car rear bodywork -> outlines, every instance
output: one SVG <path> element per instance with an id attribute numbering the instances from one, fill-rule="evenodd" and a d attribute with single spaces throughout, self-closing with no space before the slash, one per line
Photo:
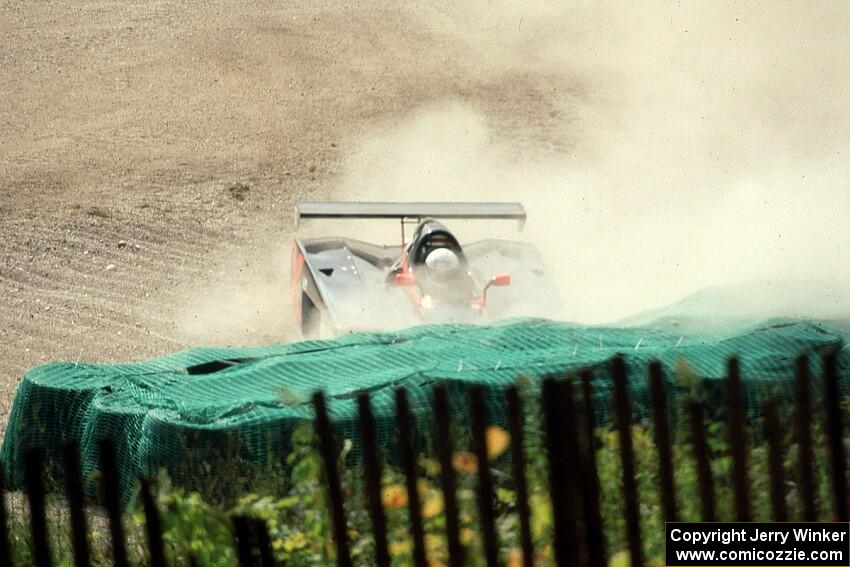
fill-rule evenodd
<path id="1" fill-rule="evenodd" d="M 521 220 L 516 208 L 510 209 L 503 204 L 445 204 L 402 204 L 382 203 L 370 209 L 367 204 L 330 204 L 322 218 L 334 218 L 349 210 L 348 218 L 377 218 L 376 213 L 386 214 L 390 218 L 415 219 L 418 225 L 410 243 L 384 246 L 342 237 L 329 237 L 308 239 L 296 238 L 292 248 L 291 297 L 298 324 L 305 336 L 328 336 L 353 331 L 398 329 L 424 323 L 479 322 L 514 316 L 548 316 L 560 305 L 554 285 L 536 248 L 530 243 L 491 239 L 455 244 L 464 261 L 464 281 L 473 291 L 444 301 L 423 291 L 423 284 L 397 285 L 397 273 L 417 271 L 412 267 L 419 246 L 435 235 L 450 239 L 454 238 L 446 228 L 431 218 L 440 214 L 446 218 L 472 218 L 469 213 L 476 213 L 484 218 L 507 218 Z M 486 291 L 495 274 L 509 274 L 510 286 Z M 314 211 L 322 208 L 299 205 L 303 210 Z M 488 213 L 499 217 L 484 217 Z"/>

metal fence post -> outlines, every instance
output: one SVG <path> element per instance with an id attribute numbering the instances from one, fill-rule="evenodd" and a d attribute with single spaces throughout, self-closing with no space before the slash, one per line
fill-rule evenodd
<path id="1" fill-rule="evenodd" d="M 653 436 L 659 460 L 659 485 L 665 522 L 678 522 L 678 515 L 675 494 L 675 488 L 672 459 L 672 452 L 667 403 L 661 364 L 657 361 L 652 361 L 649 366 L 649 384 L 653 418 Z"/>
<path id="2" fill-rule="evenodd" d="M 164 547 L 162 536 L 162 528 L 160 515 L 155 502 L 152 490 L 152 480 L 145 478 L 140 478 L 140 488 L 141 496 L 145 517 L 151 567 L 166 567 L 166 563 Z"/>
<path id="3" fill-rule="evenodd" d="M 0 460 L 0 564 L 5 565 L 13 566 L 12 551 L 9 533 L 8 514 L 6 504 L 5 477 L 5 468 L 3 462 Z"/>
<path id="4" fill-rule="evenodd" d="M 406 392 L 401 386 L 395 390 L 396 413 L 396 423 L 399 433 L 399 456 L 405 477 L 407 494 L 411 536 L 413 540 L 413 558 L 415 567 L 427 567 L 427 562 L 424 538 L 424 530 L 421 515 L 421 504 L 418 491 L 418 479 L 413 424 Z"/>
<path id="5" fill-rule="evenodd" d="M 444 511 L 448 549 L 448 558 L 450 567 L 461 567 L 464 563 L 464 550 L 460 540 L 459 529 L 458 505 L 456 495 L 457 480 L 452 460 L 454 450 L 451 435 L 451 421 L 448 394 L 445 384 L 438 384 L 433 387 L 436 445 L 437 455 L 440 466 L 440 479 L 444 502 Z"/>
<path id="6" fill-rule="evenodd" d="M 706 437 L 704 419 L 704 408 L 702 402 L 692 401 L 688 404 L 688 409 L 695 463 L 697 475 L 701 508 L 701 521 L 706 522 L 712 522 L 716 521 L 714 484 Z"/>
<path id="7" fill-rule="evenodd" d="M 749 482 L 747 472 L 747 435 L 742 396 L 742 386 L 738 359 L 733 357 L 728 360 L 727 390 L 726 394 L 728 429 L 728 439 L 732 461 L 732 478 L 737 522 L 747 522 L 752 520 L 752 516 L 749 492 Z"/>
<path id="8" fill-rule="evenodd" d="M 600 497 L 599 479 L 596 461 L 596 448 L 595 421 L 591 371 L 583 371 L 581 375 L 584 422 L 580 445 L 583 454 L 582 459 L 584 473 L 583 478 L 583 483 L 585 510 L 586 532 L 589 567 L 605 567 L 606 563 L 605 554 L 605 542 L 599 501 Z"/>
<path id="9" fill-rule="evenodd" d="M 780 426 L 778 405 L 775 400 L 767 400 L 764 405 L 764 411 L 765 419 L 764 423 L 768 445 L 768 454 L 770 474 L 770 485 L 771 497 L 774 519 L 778 522 L 788 522 L 788 517 L 785 490 L 785 480 L 783 466 L 783 459 L 782 434 Z"/>
<path id="10" fill-rule="evenodd" d="M 848 522 L 847 487 L 844 441 L 843 435 L 844 431 L 843 418 L 840 403 L 841 402 L 838 382 L 836 354 L 835 350 L 831 350 L 823 355 L 823 383 L 824 401 L 826 408 L 826 432 L 830 456 L 832 489 L 833 495 L 833 511 L 835 515 L 835 521 Z"/>
<path id="11" fill-rule="evenodd" d="M 349 546 L 343 499 L 339 474 L 337 464 L 337 453 L 330 421 L 328 416 L 325 398 L 321 391 L 317 391 L 313 396 L 312 400 L 315 411 L 315 421 L 316 431 L 319 437 L 321 454 L 324 462 L 332 520 L 332 524 L 337 554 L 337 566 L 342 567 L 351 567 L 352 563 Z"/>
<path id="12" fill-rule="evenodd" d="M 363 461 L 365 490 L 372 524 L 375 550 L 375 559 L 378 567 L 389 567 L 390 561 L 387 544 L 386 518 L 383 507 L 381 493 L 382 469 L 378 454 L 374 417 L 368 392 L 362 392 L 358 395 L 359 423 L 363 453 Z"/>
<path id="13" fill-rule="evenodd" d="M 812 411 L 812 403 L 811 399 L 809 361 L 807 355 L 801 354 L 796 361 L 795 408 L 796 406 L 795 419 L 796 437 L 798 449 L 798 464 L 797 468 L 802 520 L 810 522 L 817 520 L 817 508 L 813 467 L 814 455 L 811 429 Z"/>
<path id="14" fill-rule="evenodd" d="M 27 480 L 27 490 L 30 507 L 31 533 L 31 542 L 35 567 L 51 567 L 51 555 L 48 538 L 46 518 L 44 480 L 44 452 L 40 449 L 30 449 L 24 452 L 24 462 Z"/>
<path id="15" fill-rule="evenodd" d="M 509 433 L 511 440 L 511 450 L 512 470 L 516 490 L 517 504 L 517 511 L 520 521 L 520 537 L 523 560 L 523 567 L 534 567 L 534 550 L 532 538 L 526 474 L 526 459 L 524 449 L 524 420 L 522 404 L 518 389 L 514 384 L 505 390 L 506 409 Z"/>
<path id="16" fill-rule="evenodd" d="M 90 567 L 90 553 L 88 537 L 88 530 L 84 508 L 84 495 L 79 454 L 79 444 L 75 441 L 70 441 L 63 446 L 63 454 L 65 466 L 65 475 L 66 495 L 68 502 L 71 525 L 71 530 L 73 549 L 76 567 Z"/>
<path id="17" fill-rule="evenodd" d="M 614 383 L 614 398 L 617 429 L 619 433 L 623 486 L 627 532 L 631 559 L 631 567 L 643 567 L 643 556 L 638 497 L 638 491 L 635 474 L 635 463 L 632 436 L 632 417 L 629 398 L 625 361 L 622 356 L 616 356 L 611 362 L 611 372 Z"/>
<path id="18" fill-rule="evenodd" d="M 478 504 L 479 520 L 483 537 L 485 559 L 489 567 L 498 567 L 498 544 L 495 526 L 495 516 L 493 508 L 493 488 L 489 462 L 486 433 L 487 423 L 487 411 L 484 387 L 479 384 L 473 384 L 469 390 L 469 399 L 472 424 L 473 447 L 478 463 Z"/>

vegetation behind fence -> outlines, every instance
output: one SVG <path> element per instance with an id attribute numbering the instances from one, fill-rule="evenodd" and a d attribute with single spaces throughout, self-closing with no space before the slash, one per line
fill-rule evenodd
<path id="1" fill-rule="evenodd" d="M 95 478 L 81 478 L 78 444 L 71 442 L 63 447 L 61 463 L 46 462 L 42 449 L 26 452 L 27 507 L 16 494 L 0 496 L 0 564 L 48 566 L 59 560 L 82 566 L 96 563 L 166 565 L 378 564 L 447 565 L 577 565 L 596 567 L 629 559 L 633 567 L 660 561 L 664 520 L 848 520 L 844 427 L 835 351 L 822 356 L 822 376 L 811 377 L 806 356 L 797 359 L 793 408 L 768 399 L 758 420 L 746 413 L 738 359 L 729 359 L 721 407 L 708 406 L 698 390 L 684 405 L 686 421 L 672 420 L 660 365 L 651 362 L 646 373 L 652 417 L 635 420 L 624 360 L 616 356 L 609 364 L 613 428 L 597 428 L 594 385 L 590 371 L 564 378 L 546 377 L 539 388 L 525 383 L 506 388 L 500 402 L 504 421 L 493 423 L 492 392 L 477 384 L 468 389 L 468 424 L 455 425 L 445 384 L 436 384 L 432 390 L 433 418 L 428 424 L 413 420 L 405 388 L 395 390 L 396 454 L 388 462 L 378 442 L 369 392 L 358 394 L 358 463 L 350 465 L 351 441 L 337 438 L 323 392 L 314 394 L 315 427 L 294 432 L 289 455 L 280 466 L 280 485 L 265 494 L 246 494 L 229 512 L 169 486 L 166 477 L 141 479 L 129 519 L 124 513 L 115 450 L 110 439 L 99 442 L 100 468 Z M 45 470 L 61 466 L 65 497 L 57 499 L 45 484 Z M 84 482 L 96 482 L 101 488 L 97 502 L 86 501 Z"/>

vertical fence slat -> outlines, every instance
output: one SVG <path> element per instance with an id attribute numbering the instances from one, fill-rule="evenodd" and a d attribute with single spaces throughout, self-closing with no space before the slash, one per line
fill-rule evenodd
<path id="1" fill-rule="evenodd" d="M 125 534 L 122 519 L 120 496 L 119 476 L 114 446 L 110 438 L 104 438 L 99 441 L 100 463 L 104 502 L 109 520 L 109 524 L 114 567 L 128 567 Z"/>
<path id="2" fill-rule="evenodd" d="M 668 409 L 661 364 L 657 361 L 652 361 L 649 366 L 649 383 L 654 427 L 653 432 L 654 441 L 658 455 L 659 465 L 659 481 L 664 518 L 666 522 L 678 522 L 678 515 L 675 494 L 675 488 L 672 459 L 672 450 L 669 423 Z"/>
<path id="3" fill-rule="evenodd" d="M 823 355 L 823 383 L 824 401 L 826 408 L 826 433 L 830 457 L 834 520 L 844 522 L 848 522 L 847 487 L 845 456 L 843 435 L 844 431 L 842 413 L 840 405 L 841 400 L 836 366 L 837 362 L 837 353 L 833 350 Z"/>
<path id="4" fill-rule="evenodd" d="M 0 565 L 6 565 L 13 566 L 8 517 L 6 502 L 5 477 L 5 467 L 3 461 L 0 461 Z"/>
<path id="5" fill-rule="evenodd" d="M 534 567 L 534 550 L 532 538 L 526 474 L 526 459 L 524 449 L 524 420 L 522 404 L 518 388 L 512 385 L 505 392 L 507 419 L 511 445 L 512 470 L 517 500 L 517 511 L 520 521 L 520 540 L 524 567 Z"/>
<path id="6" fill-rule="evenodd" d="M 147 537 L 151 567 L 166 567 L 165 553 L 162 535 L 162 527 L 160 515 L 155 502 L 152 489 L 152 481 L 147 478 L 140 478 L 140 491 L 145 517 Z"/>
<path id="7" fill-rule="evenodd" d="M 240 567 L 255 567 L 256 563 L 255 559 L 251 526 L 248 518 L 240 515 L 231 518 L 232 523 L 237 552 L 238 563 Z"/>
<path id="8" fill-rule="evenodd" d="M 728 362 L 726 389 L 728 440 L 732 462 L 732 469 L 731 473 L 737 522 L 750 522 L 752 518 L 749 489 L 749 481 L 747 471 L 747 437 L 746 422 L 744 414 L 743 396 L 739 362 L 736 357 L 731 357 Z"/>
<path id="9" fill-rule="evenodd" d="M 479 521 L 482 532 L 485 557 L 488 567 L 494 567 L 498 566 L 498 544 L 495 526 L 495 516 L 493 508 L 493 488 L 488 456 L 486 429 L 488 424 L 486 403 L 484 386 L 475 383 L 469 390 L 469 400 L 471 413 L 473 446 L 478 463 L 478 485 L 477 483 Z"/>
<path id="10" fill-rule="evenodd" d="M 406 390 L 400 387 L 395 390 L 396 414 L 396 423 L 399 433 L 399 456 L 404 475 L 408 499 L 408 505 L 411 537 L 413 541 L 413 559 L 415 567 L 427 567 L 427 561 L 424 540 L 424 530 L 421 515 L 421 505 L 418 490 L 418 480 L 414 431 Z"/>
<path id="11" fill-rule="evenodd" d="M 788 517 L 785 490 L 785 482 L 783 466 L 783 453 L 782 434 L 779 417 L 779 409 L 775 400 L 767 400 L 764 405 L 764 424 L 768 447 L 768 456 L 770 476 L 770 488 L 773 514 L 775 522 L 788 522 Z"/>
<path id="12" fill-rule="evenodd" d="M 564 467 L 563 454 L 559 446 L 560 418 L 558 388 L 557 380 L 549 376 L 543 380 L 541 394 L 541 402 L 544 418 L 543 422 L 549 474 L 550 495 L 553 515 L 553 544 L 556 563 L 559 567 L 576 564 L 569 561 L 565 522 L 563 518 L 565 507 L 565 493 L 561 480 Z"/>
<path id="13" fill-rule="evenodd" d="M 275 567 L 275 561 L 273 556 L 271 543 L 268 532 L 268 529 L 265 521 L 255 517 L 252 521 L 256 544 L 259 551 L 261 567 Z"/>
<path id="14" fill-rule="evenodd" d="M 582 454 L 584 500 L 585 504 L 586 539 L 589 567 L 605 567 L 604 534 L 599 501 L 600 497 L 599 481 L 596 463 L 596 451 L 595 420 L 592 385 L 592 373 L 584 370 L 581 375 L 583 400 L 583 412 L 584 422 L 580 447 Z"/>
<path id="15" fill-rule="evenodd" d="M 320 390 L 313 394 L 312 400 L 315 411 L 315 423 L 316 431 L 319 437 L 321 454 L 324 462 L 325 478 L 327 484 L 333 531 L 337 556 L 337 566 L 342 567 L 351 567 L 352 563 L 349 546 L 342 491 L 337 463 L 337 455 L 336 446 L 324 395 Z"/>
<path id="16" fill-rule="evenodd" d="M 552 505 L 554 529 L 553 543 L 556 563 L 559 567 L 578 565 L 578 548 L 576 538 L 576 519 L 574 503 L 570 501 L 571 492 L 565 482 L 570 464 L 567 460 L 568 451 L 563 433 L 563 391 L 559 380 L 549 377 L 544 380 L 541 394 L 544 417 L 545 439 L 549 471 L 549 485 Z"/>
<path id="17" fill-rule="evenodd" d="M 556 554 L 559 566 L 568 564 L 567 558 L 575 555 L 564 546 L 571 540 L 563 515 L 568 501 L 599 494 L 594 454 L 592 393 L 590 374 L 583 375 L 585 427 L 576 427 L 576 414 L 563 406 L 565 389 L 573 386 L 548 378 L 544 381 L 542 401 L 556 525 Z M 634 567 L 643 565 L 627 377 L 624 360 L 618 356 L 611 361 L 616 421 L 620 445 L 629 547 Z M 747 439 L 739 364 L 735 357 L 729 360 L 726 399 L 735 504 L 738 521 L 751 521 L 750 487 L 747 475 Z M 847 485 L 844 459 L 843 430 L 835 352 L 823 356 L 823 388 L 835 515 L 837 521 L 847 521 Z M 469 389 L 474 449 L 478 460 L 479 511 L 488 566 L 498 564 L 498 545 L 494 522 L 492 479 L 487 461 L 487 413 L 483 386 L 476 385 Z M 807 358 L 803 355 L 797 361 L 796 388 L 796 433 L 800 454 L 798 468 L 803 519 L 810 520 L 817 516 L 812 475 L 811 401 Z M 399 449 L 410 503 L 415 565 L 426 565 L 412 418 L 404 389 L 396 390 L 396 418 L 401 440 Z M 660 364 L 650 364 L 650 391 L 660 467 L 662 502 L 666 521 L 677 521 L 667 404 Z M 434 388 L 435 422 L 449 537 L 450 559 L 461 557 L 457 526 L 456 480 L 451 463 L 452 452 L 447 395 L 443 385 Z M 386 525 L 380 495 L 380 472 L 373 418 L 367 393 L 359 398 L 367 490 L 377 540 L 384 541 L 376 550 L 378 567 L 390 564 L 386 543 Z M 328 481 L 339 565 L 351 565 L 335 447 L 323 395 L 317 393 L 313 399 Z M 523 446 L 523 423 L 521 403 L 516 386 L 506 390 L 507 417 L 512 441 L 513 472 L 517 485 L 523 555 L 528 566 L 533 560 Z M 42 451 L 32 450 L 25 454 L 35 564 L 40 567 L 51 565 L 45 510 Z M 105 503 L 109 517 L 115 565 L 127 565 L 124 531 L 121 521 L 119 480 L 114 449 L 109 439 L 99 442 Z M 69 502 L 76 565 L 90 565 L 77 444 L 65 445 L 66 487 Z M 774 520 L 788 521 L 782 462 L 782 436 L 777 404 L 771 399 L 764 406 Z M 688 405 L 704 522 L 715 520 L 713 481 L 705 434 L 704 407 L 696 401 Z M 142 479 L 142 501 L 145 511 L 152 567 L 165 567 L 160 520 L 147 479 Z M 587 505 L 583 506 L 588 556 L 592 567 L 597 567 L 603 541 Z M 234 517 L 237 541 L 248 545 L 248 564 L 254 564 L 250 521 Z M 581 495 L 569 496 L 569 482 L 562 482 L 578 464 L 581 471 Z M 268 554 L 263 555 L 263 535 L 254 528 L 264 566 L 271 564 L 268 534 L 262 525 Z M 0 485 L 0 528 L 6 528 L 5 493 Z M 9 554 L 8 529 L 0 535 L 0 559 Z M 240 537 L 240 520 L 248 521 L 244 537 Z M 449 500 L 453 509 L 454 529 L 449 525 Z M 568 439 L 584 440 L 571 450 Z M 246 558 L 240 549 L 240 563 Z"/>
<path id="18" fill-rule="evenodd" d="M 81 471 L 79 445 L 76 441 L 69 441 L 63 447 L 65 485 L 70 517 L 72 542 L 74 557 L 76 567 L 90 567 L 90 553 L 87 524 L 84 507 L 84 494 Z"/>
<path id="19" fill-rule="evenodd" d="M 815 493 L 815 484 L 813 474 L 813 448 L 811 428 L 812 412 L 812 407 L 810 383 L 811 379 L 808 357 L 804 354 L 798 357 L 796 361 L 796 405 L 795 420 L 798 455 L 797 470 L 802 520 L 808 522 L 817 521 L 817 507 Z"/>
<path id="20" fill-rule="evenodd" d="M 31 542 L 35 567 L 50 567 L 51 560 L 46 520 L 44 480 L 44 455 L 42 449 L 30 449 L 24 452 L 24 460 L 27 483 L 27 490 L 30 509 L 31 531 Z"/>
<path id="21" fill-rule="evenodd" d="M 575 554 L 579 565 L 584 566 L 588 564 L 588 554 L 586 544 L 585 498 L 583 482 L 584 471 L 581 458 L 577 410 L 574 397 L 574 383 L 572 379 L 565 379 L 560 382 L 560 393 L 562 406 L 563 426 L 562 434 L 568 463 L 563 481 L 568 492 L 567 500 L 574 511 L 570 515 L 569 521 L 570 535 L 576 548 Z"/>
<path id="22" fill-rule="evenodd" d="M 382 469 L 378 454 L 374 417 L 368 392 L 362 392 L 358 395 L 359 425 L 362 445 L 365 489 L 373 531 L 375 560 L 378 567 L 389 567 L 390 563 L 387 540 L 386 519 L 382 503 L 381 493 Z"/>
<path id="23" fill-rule="evenodd" d="M 614 399 L 617 429 L 619 433 L 621 461 L 623 477 L 623 492 L 627 530 L 632 567 L 643 567 L 642 539 L 640 529 L 638 490 L 635 475 L 635 463 L 632 436 L 632 418 L 629 397 L 625 361 L 620 355 L 611 360 L 611 372 L 614 383 Z"/>
<path id="24" fill-rule="evenodd" d="M 105 438 L 98 443 L 100 455 L 101 480 L 102 484 L 104 504 L 109 520 L 109 525 L 113 562 L 116 567 L 127 567 L 128 563 L 120 497 L 120 481 L 115 452 L 111 439 Z"/>
<path id="25" fill-rule="evenodd" d="M 463 549 L 460 541 L 459 532 L 458 506 L 456 496 L 456 475 L 452 461 L 452 457 L 454 449 L 451 437 L 451 421 L 449 407 L 448 393 L 445 384 L 437 384 L 433 390 L 433 397 L 437 455 L 440 466 L 440 479 L 444 502 L 444 511 L 448 549 L 449 567 L 460 567 L 464 564 Z"/>
<path id="26" fill-rule="evenodd" d="M 716 521 L 714 482 L 705 429 L 704 408 L 702 402 L 692 401 L 688 405 L 688 410 L 695 464 L 697 476 L 701 509 L 701 521 L 706 522 L 712 522 Z"/>

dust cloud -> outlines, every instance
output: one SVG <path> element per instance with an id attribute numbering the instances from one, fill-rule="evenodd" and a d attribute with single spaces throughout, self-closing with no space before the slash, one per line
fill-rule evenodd
<path id="1" fill-rule="evenodd" d="M 193 345 L 230 346 L 264 344 L 296 339 L 298 334 L 292 322 L 293 318 L 288 292 L 290 251 L 283 240 L 276 241 L 276 247 L 240 248 L 219 251 L 216 255 L 220 259 L 209 269 L 209 280 L 202 286 L 183 292 L 173 306 L 173 318 L 176 323 L 174 333 L 177 340 Z"/>
<path id="2" fill-rule="evenodd" d="M 375 73 L 387 82 L 389 106 L 368 121 L 340 127 L 339 146 L 346 149 L 340 165 L 325 179 L 327 191 L 293 198 L 378 201 L 523 201 L 530 216 L 525 230 L 520 236 L 511 223 L 448 223 L 464 239 L 498 237 L 535 242 L 557 283 L 564 307 L 552 317 L 584 323 L 649 322 L 657 315 L 762 319 L 773 316 L 850 318 L 850 232 L 843 227 L 850 211 L 850 13 L 850 4 L 769 4 L 718 2 L 646 5 L 493 2 L 473 5 L 390 7 L 406 13 L 397 20 L 418 28 L 396 51 L 369 52 Z M 176 334 L 192 343 L 247 344 L 295 338 L 287 294 L 288 246 L 277 225 L 271 244 L 228 253 L 207 287 L 193 291 L 178 308 Z M 397 245 L 400 237 L 397 223 L 359 222 L 304 225 L 304 236 L 340 234 Z M 410 68 L 421 53 L 423 71 Z"/>
<path id="3" fill-rule="evenodd" d="M 463 58 L 470 73 L 492 77 L 547 77 L 549 115 L 541 116 L 515 104 L 512 117 L 501 116 L 479 98 L 459 96 L 430 101 L 403 119 L 388 119 L 356 139 L 341 179 L 329 197 L 344 200 L 521 200 L 527 207 L 530 219 L 522 238 L 536 243 L 557 278 L 565 305 L 563 319 L 592 323 L 616 321 L 639 312 L 668 305 L 701 290 L 721 288 L 727 300 L 716 304 L 738 316 L 812 316 L 837 319 L 850 316 L 849 264 L 850 235 L 844 226 L 850 209 L 850 34 L 850 5 L 711 3 L 710 4 L 575 6 L 489 4 L 483 13 L 462 7 L 424 10 L 426 26 L 464 45 L 454 56 Z M 526 133 L 526 127 L 546 132 L 559 143 L 549 145 Z M 705 291 L 699 296 L 711 304 L 713 296 Z"/>

